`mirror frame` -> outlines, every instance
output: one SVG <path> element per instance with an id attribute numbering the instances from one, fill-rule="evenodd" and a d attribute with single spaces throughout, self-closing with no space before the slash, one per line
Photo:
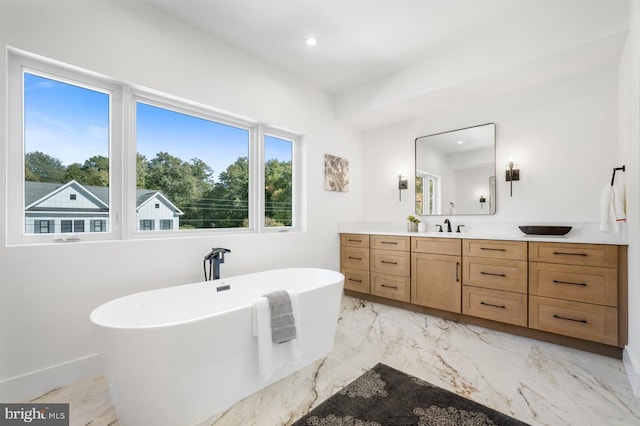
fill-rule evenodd
<path id="1" fill-rule="evenodd" d="M 497 174 L 496 153 L 496 123 L 486 123 L 477 125 L 462 128 L 423 136 L 416 137 L 414 146 L 415 180 L 415 196 L 414 198 L 415 214 L 421 216 L 460 216 L 464 215 L 475 216 L 495 215 L 496 211 L 496 178 Z M 483 196 L 487 199 L 488 213 L 475 213 L 459 212 L 451 213 L 425 214 L 421 211 L 418 211 L 418 189 L 419 185 L 418 180 L 424 177 L 419 175 L 418 162 L 418 142 L 422 139 L 475 128 L 486 126 L 492 126 L 493 146 L 493 176 L 489 176 L 489 193 Z"/>

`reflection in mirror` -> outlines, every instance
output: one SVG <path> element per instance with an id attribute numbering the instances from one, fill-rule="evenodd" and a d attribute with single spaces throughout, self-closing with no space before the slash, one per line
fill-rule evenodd
<path id="1" fill-rule="evenodd" d="M 495 159 L 495 123 L 481 125 L 417 138 L 415 142 L 416 176 L 416 215 L 449 215 L 494 214 L 496 210 L 495 200 L 496 176 Z"/>

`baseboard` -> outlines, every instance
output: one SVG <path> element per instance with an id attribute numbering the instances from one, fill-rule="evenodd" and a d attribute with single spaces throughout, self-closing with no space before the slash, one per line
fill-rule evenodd
<path id="1" fill-rule="evenodd" d="M 54 389 L 74 383 L 85 377 L 100 375 L 102 374 L 102 368 L 98 354 L 93 354 L 88 356 L 32 372 L 0 381 L 0 402 L 4 403 L 29 401 Z"/>
<path id="2" fill-rule="evenodd" d="M 626 346 L 623 353 L 623 360 L 625 368 L 631 384 L 634 395 L 640 397 L 640 359 L 630 350 L 629 346 Z"/>

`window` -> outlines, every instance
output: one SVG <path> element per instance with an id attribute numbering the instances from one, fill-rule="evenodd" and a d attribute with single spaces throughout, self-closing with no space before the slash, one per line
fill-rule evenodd
<path id="1" fill-rule="evenodd" d="M 136 184 L 138 190 L 150 190 L 160 192 L 179 212 L 179 229 L 228 228 L 247 228 L 249 224 L 249 151 L 250 129 L 217 121 L 213 116 L 187 109 L 178 105 L 162 106 L 150 101 L 136 101 L 136 145 L 137 151 Z"/>
<path id="2" fill-rule="evenodd" d="M 293 157 L 293 141 L 283 139 L 275 136 L 265 135 L 264 141 L 265 157 L 264 172 L 265 176 L 264 195 L 264 227 L 283 227 L 292 226 L 293 222 L 293 187 L 292 173 Z"/>
<path id="3" fill-rule="evenodd" d="M 440 177 L 429 173 L 417 171 L 416 180 L 416 211 L 423 215 L 441 214 L 441 200 Z"/>
<path id="4" fill-rule="evenodd" d="M 90 223 L 90 231 L 93 232 L 104 232 L 106 227 L 106 221 L 104 220 L 91 220 Z"/>
<path id="5" fill-rule="evenodd" d="M 69 233 L 73 231 L 73 221 L 71 220 L 61 220 L 61 232 L 64 233 Z"/>
<path id="6" fill-rule="evenodd" d="M 81 240 L 95 241 L 134 238 L 144 235 L 163 237 L 166 233 L 149 233 L 155 230 L 190 233 L 221 231 L 264 232 L 300 229 L 301 171 L 301 140 L 298 135 L 218 112 L 208 107 L 116 81 L 110 78 L 8 47 L 8 140 L 20 142 L 7 144 L 7 244 L 52 242 L 52 233 L 82 233 Z M 126 121 L 122 111 L 131 111 Z"/>
<path id="7" fill-rule="evenodd" d="M 7 145 L 7 244 L 50 242 L 52 233 L 69 232 L 70 222 L 74 232 L 80 232 L 72 224 L 83 216 L 103 221 L 95 235 L 84 234 L 82 240 L 106 240 L 120 237 L 110 231 L 115 211 L 122 211 L 121 197 L 110 198 L 114 185 L 121 191 L 122 144 L 120 138 L 122 134 L 122 87 L 105 78 L 10 48 L 8 52 L 8 140 L 17 141 Z"/>
<path id="8" fill-rule="evenodd" d="M 55 222 L 52 220 L 35 220 L 34 223 L 34 232 L 44 234 L 48 233 L 52 233 L 54 232 L 54 228 Z"/>
<path id="9" fill-rule="evenodd" d="M 149 231 L 154 230 L 154 220 L 148 219 L 144 219 L 140 221 L 140 230 L 145 231 Z"/>
<path id="10" fill-rule="evenodd" d="M 23 72 L 24 96 L 23 110 L 24 128 L 24 165 L 25 233 L 30 233 L 34 221 L 54 211 L 60 216 L 75 216 L 78 212 L 78 207 L 67 202 L 76 200 L 76 193 L 69 192 L 68 183 L 74 182 L 94 193 L 100 191 L 106 194 L 106 199 L 101 200 L 100 205 L 93 204 L 90 196 L 88 205 L 83 206 L 83 211 L 99 210 L 108 217 L 110 101 L 110 95 L 102 90 L 79 82 L 65 81 L 27 70 Z M 61 232 L 71 232 L 70 219 L 63 219 Z M 106 227 L 99 232 L 106 231 Z"/>

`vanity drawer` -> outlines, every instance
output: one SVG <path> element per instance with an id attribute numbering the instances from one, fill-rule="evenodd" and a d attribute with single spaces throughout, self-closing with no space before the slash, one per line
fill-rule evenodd
<path id="1" fill-rule="evenodd" d="M 518 293 L 480 288 L 475 287 L 463 286 L 463 290 L 462 313 L 468 315 L 521 326 L 527 326 L 527 295 Z"/>
<path id="2" fill-rule="evenodd" d="M 450 255 L 454 255 L 459 256 L 461 253 L 461 240 L 457 238 L 443 238 L 421 237 L 411 237 L 411 252 Z"/>
<path id="3" fill-rule="evenodd" d="M 369 258 L 370 254 L 368 248 L 352 247 L 346 246 L 341 248 L 341 268 L 345 268 L 363 270 L 369 270 Z"/>
<path id="4" fill-rule="evenodd" d="M 551 243 L 529 242 L 529 261 L 556 263 L 589 266 L 617 268 L 618 259 L 618 247 L 613 245 L 578 244 L 564 243 Z"/>
<path id="5" fill-rule="evenodd" d="M 341 246 L 360 247 L 369 248 L 370 240 L 370 236 L 365 234 L 341 234 Z"/>
<path id="6" fill-rule="evenodd" d="M 611 345 L 618 345 L 618 309 L 604 306 L 529 295 L 529 327 L 531 328 Z"/>
<path id="7" fill-rule="evenodd" d="M 530 294 L 536 295 L 611 306 L 616 308 L 618 304 L 617 291 L 618 269 L 544 263 L 531 262 L 529 272 Z"/>
<path id="8" fill-rule="evenodd" d="M 390 250 L 405 251 L 409 251 L 410 247 L 410 237 L 394 236 L 390 236 L 372 235 L 371 238 L 371 248 L 375 249 Z"/>
<path id="9" fill-rule="evenodd" d="M 468 257 L 463 256 L 463 285 L 470 285 L 487 288 L 523 293 L 527 293 L 527 282 L 528 278 L 526 261 L 494 259 L 490 258 Z"/>
<path id="10" fill-rule="evenodd" d="M 389 275 L 372 272 L 371 275 L 371 294 L 387 298 L 406 302 L 410 302 L 410 278 L 396 275 Z"/>
<path id="11" fill-rule="evenodd" d="M 370 282 L 369 271 L 349 269 L 343 268 L 341 271 L 345 278 L 344 285 L 344 289 L 365 293 L 370 293 Z"/>
<path id="12" fill-rule="evenodd" d="M 371 249 L 371 271 L 386 274 L 399 275 L 408 277 L 410 274 L 410 257 L 409 252 L 404 252 L 389 250 L 379 250 Z"/>
<path id="13" fill-rule="evenodd" d="M 469 256 L 517 260 L 527 260 L 527 242 L 523 241 L 480 240 L 464 239 L 462 244 L 463 250 L 463 255 Z"/>

